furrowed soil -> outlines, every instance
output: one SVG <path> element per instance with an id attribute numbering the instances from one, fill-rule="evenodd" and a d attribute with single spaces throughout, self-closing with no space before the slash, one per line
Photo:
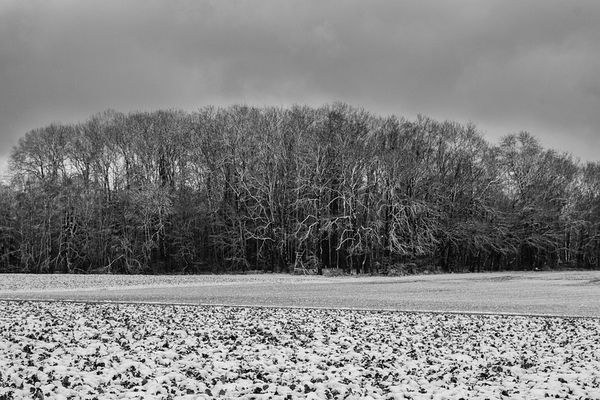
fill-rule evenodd
<path id="1" fill-rule="evenodd" d="M 549 398 L 600 399 L 600 272 L 457 274 L 402 277 L 330 277 L 271 275 L 175 276 L 64 275 L 0 275 L 0 400 L 32 399 L 283 399 L 513 399 Z"/>
<path id="2" fill-rule="evenodd" d="M 589 318 L 567 318 L 342 310 L 136 304 L 105 304 L 15 301 L 0 303 L 0 399 L 234 399 L 468 399 L 529 399 L 533 398 L 600 399 L 600 320 Z"/>

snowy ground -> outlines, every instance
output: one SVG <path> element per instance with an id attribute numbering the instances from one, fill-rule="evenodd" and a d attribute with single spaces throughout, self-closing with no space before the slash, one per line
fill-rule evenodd
<path id="1" fill-rule="evenodd" d="M 286 274 L 258 274 L 236 275 L 108 275 L 48 274 L 0 274 L 0 294 L 11 292 L 37 292 L 63 290 L 82 290 L 105 289 L 133 288 L 173 287 L 235 284 L 272 283 L 318 281 L 331 281 L 330 279 L 318 276 L 294 276 Z"/>
<path id="2" fill-rule="evenodd" d="M 576 271 L 572 272 L 532 272 L 460 274 L 396 277 L 341 277 L 293 276 L 280 274 L 199 276 L 47 275 L 0 275 L 0 299 L 21 299 L 142 302 L 199 304 L 210 304 L 373 309 L 532 314 L 600 317 L 600 271 Z"/>
<path id="3" fill-rule="evenodd" d="M 236 307 L 177 306 L 131 304 L 95 304 L 21 301 L 0 303 L 0 399 L 114 399 L 129 398 L 148 399 L 249 398 L 264 399 L 309 398 L 385 399 L 500 398 L 600 398 L 600 319 L 474 315 L 454 315 L 397 312 Z"/>
<path id="4" fill-rule="evenodd" d="M 199 398 L 385 398 L 581 398 L 600 399 L 600 272 L 575 272 L 464 274 L 400 277 L 303 277 L 284 275 L 164 276 L 64 275 L 0 275 L 0 400 L 24 399 Z M 471 313 L 502 313 L 559 315 L 568 317 L 480 315 Z M 173 303 L 244 305 L 231 307 L 177 305 Z M 416 313 L 380 310 L 432 310 L 438 313 Z M 114 302 L 137 302 L 141 304 L 118 304 Z"/>

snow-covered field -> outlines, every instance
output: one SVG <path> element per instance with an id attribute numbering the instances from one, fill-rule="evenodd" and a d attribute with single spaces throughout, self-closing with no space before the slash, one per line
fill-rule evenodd
<path id="1" fill-rule="evenodd" d="M 600 319 L 445 314 L 245 307 L 223 307 L 9 301 L 0 303 L 0 399 L 40 398 L 51 399 L 114 399 L 129 398 L 148 399 L 249 398 L 262 399 L 311 398 L 383 399 L 504 398 L 600 398 Z"/>
<path id="2" fill-rule="evenodd" d="M 279 275 L 163 276 L 63 275 L 0 275 L 0 400 L 27 399 L 155 399 L 242 398 L 271 399 L 318 398 L 446 399 L 453 398 L 600 398 L 600 271 L 581 271 L 577 272 L 467 274 L 400 277 L 328 277 Z M 504 313 L 562 315 L 568 317 L 481 315 L 475 313 Z M 417 313 L 381 310 L 432 310 L 438 313 Z M 244 306 L 207 306 L 198 304 L 248 305 Z"/>
<path id="3" fill-rule="evenodd" d="M 20 275 L 0 274 L 0 299 L 41 300 L 68 300 L 102 302 L 123 302 L 197 304 L 375 309 L 422 311 L 533 314 L 600 317 L 600 271 L 565 271 L 561 272 L 517 272 L 429 275 L 397 277 L 366 276 L 350 277 L 295 276 L 280 274 L 176 276 L 78 275 Z"/>
<path id="4" fill-rule="evenodd" d="M 266 282 L 274 284 L 286 282 L 331 281 L 331 279 L 318 276 L 296 276 L 284 274 L 259 274 L 237 275 L 113 275 L 109 274 L 99 275 L 53 274 L 0 274 L 0 294 L 12 292 L 33 292 L 67 290 L 82 290 L 105 289 L 132 288 L 174 287 L 189 286 L 262 283 Z"/>

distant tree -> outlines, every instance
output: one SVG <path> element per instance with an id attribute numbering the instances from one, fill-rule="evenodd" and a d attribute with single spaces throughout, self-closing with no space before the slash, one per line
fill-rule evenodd
<path id="1" fill-rule="evenodd" d="M 500 146 L 500 158 L 504 171 L 504 188 L 509 200 L 511 223 L 511 231 L 519 240 L 519 264 L 531 267 L 540 267 L 545 264 L 556 264 L 559 260 L 559 249 L 561 248 L 564 229 L 562 218 L 564 207 L 568 204 L 569 188 L 577 172 L 577 167 L 569 156 L 561 155 L 549 150 L 544 150 L 535 138 L 526 132 L 505 137 Z"/>

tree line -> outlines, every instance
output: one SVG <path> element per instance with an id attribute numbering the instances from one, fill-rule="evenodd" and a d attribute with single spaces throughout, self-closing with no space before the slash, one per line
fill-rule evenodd
<path id="1" fill-rule="evenodd" d="M 338 269 L 361 273 L 382 272 L 394 267 L 408 273 L 430 268 L 445 271 L 475 271 L 575 266 L 583 268 L 600 268 L 600 163 L 580 163 L 569 155 L 543 148 L 533 136 L 525 132 L 505 136 L 497 146 L 487 142 L 473 124 L 441 122 L 422 116 L 409 120 L 394 116 L 380 117 L 359 108 L 337 103 L 317 108 L 298 106 L 288 108 L 237 106 L 224 108 L 206 107 L 191 113 L 175 110 L 129 113 L 104 111 L 79 124 L 53 124 L 28 132 L 13 149 L 10 162 L 11 181 L 0 188 L 0 270 L 13 272 L 124 273 L 186 273 L 260 270 L 275 271 Z"/>

